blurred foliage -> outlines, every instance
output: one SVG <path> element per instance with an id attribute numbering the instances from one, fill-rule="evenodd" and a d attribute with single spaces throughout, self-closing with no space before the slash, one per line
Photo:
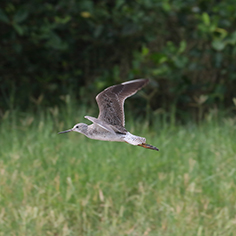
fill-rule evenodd
<path id="1" fill-rule="evenodd" d="M 0 56 L 0 111 L 18 107 L 22 109 L 26 109 L 40 102 L 44 106 L 52 106 L 62 102 L 59 96 L 74 92 L 81 103 L 90 104 L 97 92 L 112 84 L 140 77 L 150 78 L 151 82 L 144 95 L 148 110 L 170 112 L 179 118 L 188 117 L 190 113 L 199 120 L 210 107 L 233 108 L 232 98 L 235 97 L 236 77 L 235 57 L 236 53 L 236 6 L 234 0 L 223 1 L 207 0 L 170 1 L 166 0 L 141 0 L 131 1 L 119 0 L 115 1 L 101 0 L 74 0 L 44 1 L 40 0 L 30 1 L 15 0 L 9 1 L 3 0 L 0 4 L 0 20 L 1 30 L 0 45 L 1 49 Z M 138 110 L 142 106 L 136 106 Z"/>

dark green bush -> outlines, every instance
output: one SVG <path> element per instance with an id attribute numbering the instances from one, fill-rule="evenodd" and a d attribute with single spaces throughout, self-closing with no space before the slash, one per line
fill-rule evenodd
<path id="1" fill-rule="evenodd" d="M 32 1 L 14 0 L 0 2 L 0 19 L 1 31 L 0 44 L 1 48 L 0 67 L 0 81 L 1 85 L 0 104 L 0 110 L 18 107 L 22 109 L 26 109 L 33 105 L 36 98 L 43 94 L 43 106 L 51 106 L 60 103 L 59 95 L 73 93 L 85 103 L 93 101 L 97 92 L 109 85 L 134 78 L 145 77 L 151 78 L 152 82 L 145 97 L 149 106 L 154 110 L 161 108 L 167 112 L 175 110 L 178 117 L 183 118 L 202 110 L 199 119 L 205 110 L 212 107 L 229 108 L 233 106 L 232 99 L 235 95 L 236 81 L 236 68 L 235 64 L 236 46 L 236 5 L 234 0 L 222 1 L 204 0 L 172 1 L 162 0 L 110 1 L 106 0 L 48 1 L 37 0 Z M 87 99 L 82 99 L 85 92 L 91 95 Z"/>

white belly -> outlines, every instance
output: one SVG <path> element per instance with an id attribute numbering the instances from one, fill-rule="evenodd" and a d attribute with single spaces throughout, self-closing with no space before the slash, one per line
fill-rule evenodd
<path id="1" fill-rule="evenodd" d="M 141 144 L 146 142 L 146 140 L 144 137 L 140 137 L 132 134 L 128 132 L 126 134 L 122 134 L 110 132 L 97 126 L 94 126 L 93 124 L 93 128 L 91 133 L 86 134 L 87 137 L 92 139 L 106 141 L 113 141 L 122 142 L 126 142 L 130 144 L 135 145 Z"/>
<path id="2" fill-rule="evenodd" d="M 95 133 L 92 135 L 87 135 L 87 137 L 92 139 L 106 141 L 113 141 L 122 142 L 126 141 L 123 139 L 127 136 L 125 134 L 121 134 L 106 132 L 98 132 L 100 133 Z"/>

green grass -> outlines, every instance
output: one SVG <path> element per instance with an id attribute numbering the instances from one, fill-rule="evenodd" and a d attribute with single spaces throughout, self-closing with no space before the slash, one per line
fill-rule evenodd
<path id="1" fill-rule="evenodd" d="M 56 110 L 51 110 L 52 115 L 42 113 L 36 120 L 35 116 L 15 114 L 1 121 L 0 132 L 0 235 L 20 235 L 35 236 L 40 235 L 67 236 L 101 236 L 145 235 L 154 236 L 210 236 L 226 236 L 235 235 L 236 229 L 236 149 L 235 120 L 226 119 L 219 122 L 208 121 L 198 126 L 192 125 L 170 127 L 165 122 L 162 126 L 157 122 L 153 129 L 149 129 L 147 123 L 127 121 L 127 128 L 135 134 L 145 136 L 147 142 L 160 148 L 158 152 L 122 143 L 104 142 L 89 139 L 77 133 L 58 135 L 58 131 L 69 128 L 82 119 L 75 116 L 63 123 Z"/>

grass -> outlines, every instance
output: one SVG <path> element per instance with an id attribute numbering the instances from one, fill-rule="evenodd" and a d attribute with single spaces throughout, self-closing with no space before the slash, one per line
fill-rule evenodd
<path id="1" fill-rule="evenodd" d="M 174 126 L 168 127 L 167 123 L 155 124 L 151 130 L 146 123 L 127 121 L 127 128 L 133 133 L 147 138 L 147 142 L 160 148 L 160 152 L 153 151 L 123 143 L 103 142 L 89 139 L 77 133 L 58 135 L 58 131 L 69 128 L 82 119 L 74 114 L 69 120 L 65 113 L 59 118 L 57 108 L 48 113 L 41 113 L 37 119 L 33 115 L 21 114 L 12 114 L 2 120 L 0 128 L 0 235 L 15 235 L 40 236 L 45 235 L 62 236 L 94 236 L 98 235 L 117 236 L 129 235 L 134 236 L 182 236 L 235 235 L 236 229 L 236 150 L 235 119 L 225 119 L 219 122 L 207 121 L 199 125 Z"/>

